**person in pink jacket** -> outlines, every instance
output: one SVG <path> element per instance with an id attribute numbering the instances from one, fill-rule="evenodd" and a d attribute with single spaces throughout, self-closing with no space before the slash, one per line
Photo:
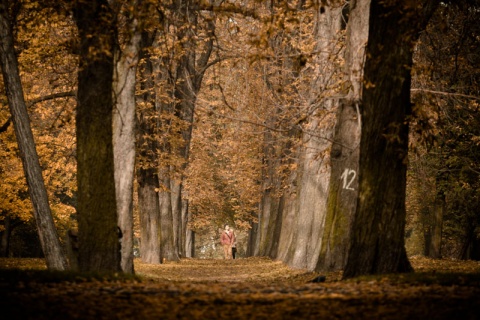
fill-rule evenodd
<path id="1" fill-rule="evenodd" d="M 232 246 L 235 242 L 235 234 L 230 229 L 229 225 L 225 225 L 225 227 L 221 235 L 221 244 L 223 245 L 224 251 L 225 259 L 232 259 Z"/>

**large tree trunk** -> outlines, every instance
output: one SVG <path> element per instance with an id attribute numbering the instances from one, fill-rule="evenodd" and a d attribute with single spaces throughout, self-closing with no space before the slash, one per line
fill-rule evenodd
<path id="1" fill-rule="evenodd" d="M 121 266 L 123 271 L 127 273 L 134 273 L 133 258 L 133 188 L 135 161 L 135 95 L 136 73 L 139 56 L 141 38 L 141 34 L 138 28 L 138 20 L 135 18 L 126 21 L 127 31 L 127 38 L 123 46 L 117 50 L 115 58 L 114 89 L 113 136 L 114 163 L 115 165 L 115 184 L 118 218 L 118 225 L 122 232 L 121 245 Z"/>
<path id="2" fill-rule="evenodd" d="M 293 253 L 287 263 L 295 267 L 305 268 L 312 270 L 316 268 L 320 253 L 327 209 L 328 190 L 330 175 L 330 164 L 328 152 L 331 146 L 330 138 L 333 134 L 333 120 L 331 114 L 338 106 L 338 99 L 333 97 L 337 94 L 334 83 L 341 76 L 341 72 L 333 57 L 342 54 L 341 48 L 342 13 L 342 1 L 332 1 L 330 5 L 319 9 L 317 13 L 315 34 L 317 43 L 315 49 L 319 53 L 315 61 L 316 69 L 315 77 L 312 83 L 311 101 L 321 97 L 321 102 L 307 105 L 312 109 L 307 111 L 308 115 L 303 124 L 302 145 L 299 151 L 297 175 L 297 200 L 295 208 L 294 239 L 289 251 Z"/>
<path id="3" fill-rule="evenodd" d="M 351 100 L 342 100 L 338 108 L 334 141 L 331 151 L 331 165 L 332 165 L 329 189 L 327 211 L 322 242 L 322 246 L 316 270 L 342 270 L 346 262 L 350 240 L 350 234 L 351 222 L 354 215 L 357 202 L 358 184 L 358 160 L 360 127 L 359 123 L 360 119 L 356 103 Z"/>
<path id="4" fill-rule="evenodd" d="M 61 247 L 48 202 L 48 198 L 37 153 L 24 98 L 17 60 L 15 54 L 14 43 L 8 13 L 8 6 L 7 1 L 2 0 L 0 3 L 0 62 L 8 100 L 13 120 L 15 132 L 31 199 L 33 206 L 33 212 L 37 226 L 37 230 L 42 247 L 45 256 L 47 267 L 54 270 L 64 270 L 67 266 L 67 259 Z"/>
<path id="5" fill-rule="evenodd" d="M 113 103 L 112 99 L 114 62 L 115 24 L 115 18 L 106 0 L 76 2 L 74 16 L 78 29 L 80 41 L 78 83 L 78 101 L 76 121 L 77 127 L 77 149 L 78 209 L 79 241 L 79 267 L 81 271 L 92 271 L 115 272 L 121 271 L 120 262 L 120 245 L 119 238 L 121 234 L 118 225 L 115 190 L 112 121 Z"/>
<path id="6" fill-rule="evenodd" d="M 349 92 L 340 92 L 340 94 L 346 94 L 346 98 L 340 101 L 337 112 L 335 133 L 330 155 L 331 163 L 331 171 L 327 209 L 320 256 L 316 270 L 341 270 L 345 266 L 350 242 L 350 230 L 353 217 L 356 209 L 358 190 L 358 169 L 361 119 L 358 103 L 361 99 L 361 88 L 363 77 L 363 67 L 365 59 L 365 46 L 368 35 L 368 24 L 369 0 L 350 1 L 346 38 L 344 90 L 349 90 Z"/>
<path id="7" fill-rule="evenodd" d="M 410 68 L 412 64 L 412 48 L 418 33 L 427 22 L 432 10 L 430 6 L 421 7 L 417 4 L 410 8 L 406 4 L 372 0 L 370 10 L 369 37 L 367 47 L 367 55 L 364 71 L 365 77 L 361 109 L 362 123 L 359 176 L 359 195 L 356 215 L 353 222 L 351 244 L 344 274 L 345 279 L 365 274 L 408 272 L 413 270 L 408 260 L 404 244 L 406 173 L 406 165 L 408 149 L 408 128 L 407 117 L 410 112 Z"/>

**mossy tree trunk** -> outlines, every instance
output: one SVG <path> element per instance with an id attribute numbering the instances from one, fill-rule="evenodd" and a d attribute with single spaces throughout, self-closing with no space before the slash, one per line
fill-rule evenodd
<path id="1" fill-rule="evenodd" d="M 351 100 L 342 100 L 338 108 L 334 141 L 331 151 L 331 165 L 332 165 L 329 188 L 327 211 L 320 254 L 316 270 L 342 270 L 346 262 L 350 240 L 350 233 L 351 223 L 356 209 L 358 189 L 358 158 L 359 152 L 360 116 L 358 112 L 357 104 Z"/>
<path id="2" fill-rule="evenodd" d="M 351 224 L 356 208 L 358 192 L 358 168 L 361 120 L 360 116 L 359 103 L 361 99 L 361 89 L 363 78 L 363 67 L 365 59 L 365 44 L 368 37 L 368 22 L 369 0 L 351 1 L 344 9 L 349 11 L 346 29 L 346 41 L 343 91 L 339 94 L 346 96 L 340 100 L 336 114 L 336 122 L 333 142 L 330 154 L 331 166 L 331 171 L 327 209 L 320 256 L 315 270 L 341 270 L 345 265 L 349 246 Z"/>

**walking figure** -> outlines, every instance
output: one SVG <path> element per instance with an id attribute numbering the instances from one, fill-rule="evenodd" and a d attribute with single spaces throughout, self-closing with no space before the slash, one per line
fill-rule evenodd
<path id="1" fill-rule="evenodd" d="M 230 230 L 230 228 L 228 224 L 226 224 L 223 231 L 221 235 L 221 244 L 223 245 L 224 251 L 225 259 L 231 259 L 233 258 L 232 253 L 232 247 L 235 242 L 235 237 L 234 233 Z"/>

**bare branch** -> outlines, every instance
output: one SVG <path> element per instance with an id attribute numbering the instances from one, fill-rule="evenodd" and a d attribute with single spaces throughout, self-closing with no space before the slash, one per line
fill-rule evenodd
<path id="1" fill-rule="evenodd" d="M 412 87 L 411 92 L 425 92 L 435 94 L 450 96 L 462 97 L 470 99 L 479 100 L 480 100 L 480 97 L 476 96 L 463 94 L 459 93 L 455 93 L 439 91 L 424 89 L 417 88 L 413 88 Z"/>
<path id="2" fill-rule="evenodd" d="M 37 98 L 26 102 L 26 107 L 31 107 L 36 104 L 42 102 L 59 98 L 70 97 L 76 97 L 76 92 L 72 90 L 73 91 L 55 93 Z M 5 132 L 8 128 L 12 121 L 12 117 L 10 117 L 0 128 L 0 133 Z"/>
<path id="3" fill-rule="evenodd" d="M 76 91 L 72 90 L 72 91 L 65 92 L 61 92 L 48 95 L 37 98 L 26 102 L 27 107 L 30 107 L 38 103 L 42 102 L 59 98 L 70 97 L 76 97 Z"/>

